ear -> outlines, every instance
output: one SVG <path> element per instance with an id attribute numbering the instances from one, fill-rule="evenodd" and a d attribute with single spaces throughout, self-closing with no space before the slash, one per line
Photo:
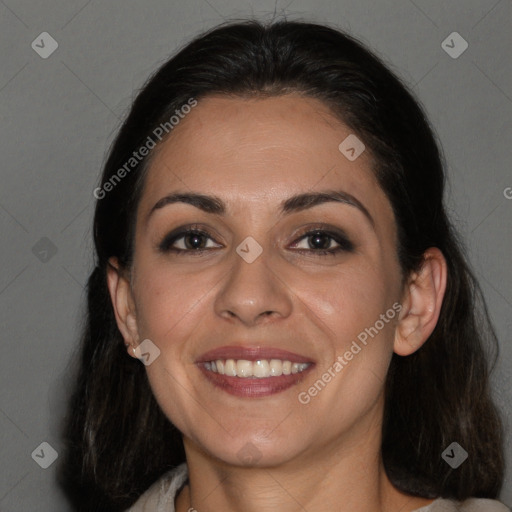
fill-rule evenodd
<path id="1" fill-rule="evenodd" d="M 404 294 L 401 311 L 395 333 L 394 352 L 402 356 L 406 356 L 412 354 L 422 346 L 434 330 L 438 320 L 446 287 L 447 277 L 447 264 L 442 252 L 437 248 L 433 247 L 428 249 L 424 254 L 424 261 L 420 270 L 412 274 L 408 280 Z"/>
<path id="2" fill-rule="evenodd" d="M 128 354 L 136 359 L 133 349 L 137 346 L 139 337 L 136 317 L 135 304 L 132 293 L 131 285 L 127 273 L 119 264 L 117 258 L 110 258 L 107 267 L 107 282 L 114 311 L 117 324 L 120 331 L 124 339 Z"/>

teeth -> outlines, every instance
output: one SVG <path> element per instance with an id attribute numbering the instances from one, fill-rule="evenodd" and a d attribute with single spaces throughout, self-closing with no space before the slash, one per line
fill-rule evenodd
<path id="1" fill-rule="evenodd" d="M 270 366 L 268 361 L 264 360 L 259 360 L 261 361 L 256 361 L 252 363 L 253 368 L 252 371 L 253 376 L 260 378 L 264 378 L 270 376 Z"/>
<path id="2" fill-rule="evenodd" d="M 282 375 L 283 371 L 283 364 L 280 360 L 274 359 L 273 358 L 270 362 L 270 375 L 273 376 L 278 376 Z"/>
<path id="3" fill-rule="evenodd" d="M 235 361 L 232 359 L 227 359 L 224 365 L 224 369 L 225 375 L 232 376 L 237 376 L 236 365 Z M 206 368 L 206 369 L 210 369 L 206 365 L 208 363 L 205 363 Z"/>
<path id="4" fill-rule="evenodd" d="M 204 367 L 209 371 L 223 375 L 244 378 L 253 377 L 260 378 L 277 377 L 283 375 L 297 374 L 309 367 L 311 363 L 293 363 L 287 360 L 281 360 L 277 359 L 252 361 L 240 359 L 241 360 L 228 359 L 226 360 L 218 360 L 205 362 Z"/>
<path id="5" fill-rule="evenodd" d="M 252 375 L 253 369 L 253 365 L 251 361 L 243 360 L 238 360 L 236 364 L 236 373 L 238 377 L 251 377 Z"/>

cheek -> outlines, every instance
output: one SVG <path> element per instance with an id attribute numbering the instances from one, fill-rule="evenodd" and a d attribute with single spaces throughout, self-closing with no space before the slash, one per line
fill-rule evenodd
<path id="1" fill-rule="evenodd" d="M 190 400 L 190 396 L 197 396 L 193 378 L 195 365 L 191 355 L 197 342 L 201 337 L 198 332 L 204 331 L 204 309 L 216 281 L 212 275 L 210 279 L 206 273 L 187 274 L 152 263 L 138 268 L 136 286 L 137 320 L 140 339 L 148 338 L 160 348 L 160 355 L 146 370 L 153 394 L 169 419 L 181 430 L 187 431 L 187 425 L 197 423 L 207 405 L 201 400 Z"/>
<path id="2" fill-rule="evenodd" d="M 398 296 L 398 288 L 392 272 L 386 272 L 384 268 L 380 268 L 375 264 L 363 264 L 359 263 L 331 272 L 324 277 L 312 276 L 302 278 L 295 281 L 299 283 L 293 289 L 300 301 L 307 306 L 306 310 L 311 313 L 310 317 L 318 320 L 331 335 L 340 350 L 345 344 L 349 343 L 367 328 L 371 327 L 393 304 Z M 392 332 L 391 320 L 381 331 Z"/>
<path id="3" fill-rule="evenodd" d="M 362 415 L 372 407 L 381 395 L 393 352 L 394 331 L 398 315 L 394 308 L 397 286 L 378 269 L 363 265 L 341 271 L 327 280 L 305 280 L 297 294 L 306 307 L 310 319 L 320 327 L 325 341 L 322 351 L 323 356 L 314 380 L 301 388 L 302 398 L 311 399 L 311 407 L 329 410 L 324 428 L 336 431 L 343 425 Z"/>
<path id="4" fill-rule="evenodd" d="M 398 315 L 392 307 L 399 295 L 396 274 L 373 261 L 355 264 L 331 274 L 329 278 L 301 280 L 300 290 L 296 288 L 297 295 L 306 306 L 305 310 L 313 322 L 321 329 L 324 340 L 321 359 L 316 378 L 321 380 L 300 389 L 310 397 L 321 394 L 316 407 L 322 403 L 328 407 L 337 421 L 346 414 L 355 418 L 373 404 L 382 391 L 393 350 L 394 331 Z M 335 421 L 330 427 L 337 429 Z"/>
<path id="5" fill-rule="evenodd" d="M 215 286 L 215 279 L 209 279 L 207 273 L 197 274 L 183 274 L 175 269 L 171 270 L 162 265 L 155 265 L 146 265 L 138 271 L 136 284 L 137 320 L 140 335 L 162 341 L 166 339 L 180 339 L 174 334 L 185 327 L 202 307 L 202 303 Z"/>

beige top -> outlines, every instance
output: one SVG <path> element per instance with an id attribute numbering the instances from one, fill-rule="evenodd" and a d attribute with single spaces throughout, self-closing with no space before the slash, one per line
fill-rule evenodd
<path id="1" fill-rule="evenodd" d="M 188 475 L 186 462 L 176 468 L 166 473 L 147 490 L 127 512 L 175 512 L 174 501 L 178 492 L 187 481 Z M 484 499 L 469 499 L 462 502 L 458 502 L 439 498 L 427 506 L 416 510 L 415 512 L 512 512 L 509 508 L 497 501 Z"/>

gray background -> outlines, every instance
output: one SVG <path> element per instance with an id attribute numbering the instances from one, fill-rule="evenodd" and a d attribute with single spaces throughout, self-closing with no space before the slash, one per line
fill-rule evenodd
<path id="1" fill-rule="evenodd" d="M 511 244 L 512 199 L 507 199 L 505 190 L 512 186 L 510 124 L 512 105 L 511 70 L 511 0 L 474 0 L 442 1 L 304 0 L 268 1 L 193 0 L 182 4 L 157 0 L 147 2 L 80 0 L 66 1 L 0 0 L 2 53 L 0 69 L 0 95 L 3 135 L 0 140 L 2 159 L 0 195 L 1 252 L 0 301 L 2 356 L 0 360 L 0 510 L 7 512 L 34 510 L 53 512 L 68 509 L 54 481 L 56 463 L 43 470 L 30 455 L 45 440 L 58 452 L 62 449 L 56 428 L 63 412 L 66 387 L 65 376 L 78 341 L 86 278 L 92 266 L 91 222 L 94 203 L 93 194 L 106 151 L 137 90 L 156 67 L 193 36 L 223 20 L 251 16 L 267 19 L 276 14 L 334 24 L 355 34 L 371 47 L 409 84 L 422 101 L 443 144 L 448 165 L 450 184 L 446 198 L 482 286 L 501 342 L 500 361 L 492 381 L 507 423 L 508 461 L 512 460 L 510 424 L 511 414 L 512 311 Z M 43 32 L 49 32 L 59 45 L 54 54 L 43 60 L 30 45 Z M 458 31 L 470 46 L 455 60 L 440 45 L 451 32 Z M 512 506 L 512 473 L 509 469 L 501 499 Z"/>

